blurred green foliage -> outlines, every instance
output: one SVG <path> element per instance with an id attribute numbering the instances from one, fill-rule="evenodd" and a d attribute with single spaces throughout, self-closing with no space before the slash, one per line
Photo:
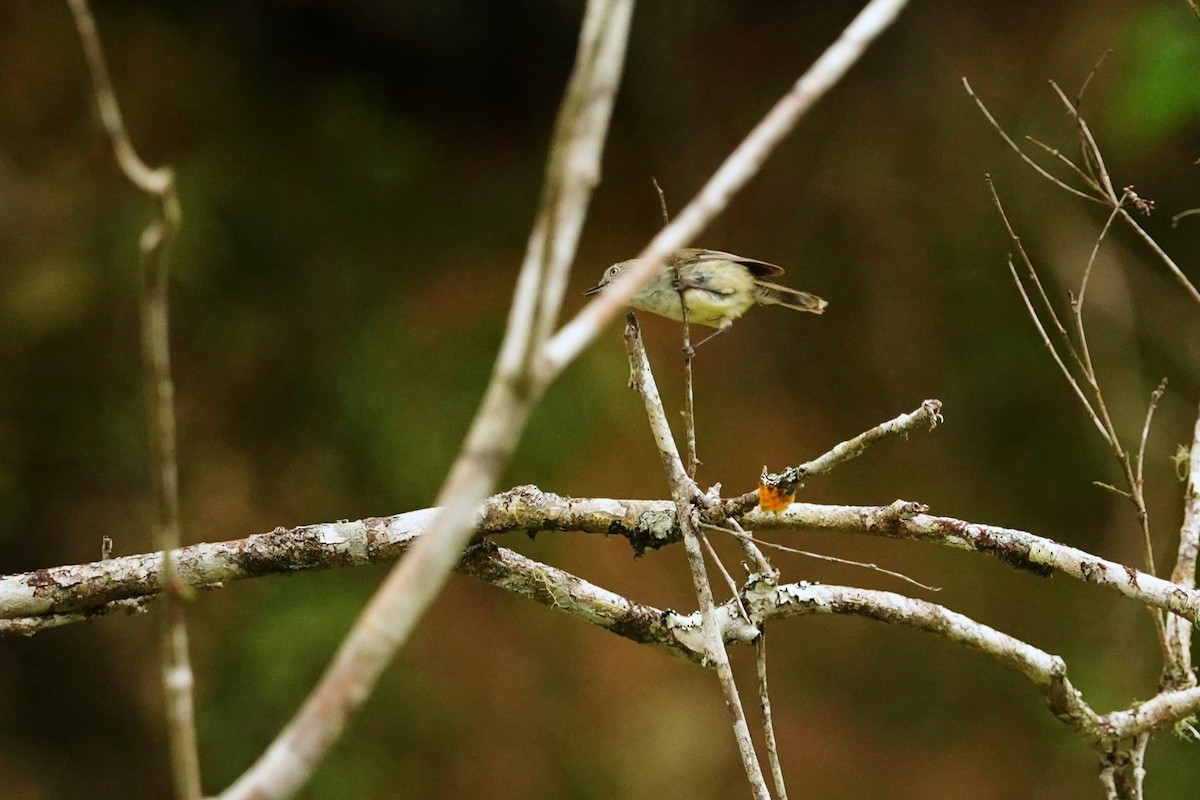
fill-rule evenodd
<path id="1" fill-rule="evenodd" d="M 186 539 L 221 540 L 292 524 L 395 513 L 432 502 L 490 372 L 539 187 L 556 103 L 570 68 L 580 3 L 273 0 L 256 4 L 111 1 L 95 5 L 125 117 L 145 160 L 177 169 L 185 224 L 173 264 L 173 347 L 178 388 Z M 983 187 L 989 172 L 1056 301 L 1076 284 L 1104 215 L 1041 182 L 1010 153 L 962 92 L 964 74 L 1008 130 L 1071 149 L 1074 135 L 1044 82 L 1054 77 L 1071 95 L 1104 50 L 1113 47 L 1083 102 L 1118 186 L 1133 184 L 1160 209 L 1144 224 L 1197 281 L 1195 217 L 1171 230 L 1169 215 L 1195 205 L 1200 27 L 1183 2 L 917 3 L 822 102 L 699 243 L 783 263 L 789 283 L 831 299 L 820 320 L 763 310 L 704 348 L 695 369 L 702 480 L 744 492 L 762 467 L 794 463 L 932 396 L 945 402 L 946 426 L 885 446 L 805 488 L 806 500 L 855 503 L 918 499 L 942 513 L 1025 528 L 1133 564 L 1139 557 L 1132 510 L 1090 484 L 1119 476 L 1029 325 L 1003 263 L 1010 246 Z M 96 558 L 104 534 L 121 554 L 147 551 L 145 430 L 139 375 L 136 239 L 152 210 L 118 175 L 93 114 L 78 44 L 64 5 L 20 1 L 0 4 L 0 562 L 5 573 Z M 746 790 L 712 676 L 467 579 L 455 579 L 302 796 L 312 798 L 743 796 Z M 1088 798 L 1098 796 L 1092 759 L 1016 675 L 948 643 L 860 620 L 801 618 L 772 631 L 772 687 L 786 771 L 801 794 L 823 797 Z M 642 3 L 635 17 L 629 64 L 565 313 L 573 313 L 605 264 L 631 256 L 660 225 L 654 175 L 675 211 L 859 7 L 859 3 Z M 114 617 L 0 646 L 0 770 L 11 798 L 164 796 L 168 790 L 153 619 Z M 384 572 L 375 568 L 252 582 L 201 596 L 191 613 L 206 791 L 218 792 L 253 760 L 300 703 Z M 884 564 L 945 588 L 936 600 L 1066 658 L 1080 687 L 1104 711 L 1154 691 L 1155 648 L 1143 609 L 1070 580 L 1039 580 L 990 561 L 912 544 L 793 534 L 790 544 Z M 1200 390 L 1200 328 L 1194 308 L 1127 230 L 1112 231 L 1088 292 L 1093 349 L 1118 425 L 1135 435 L 1152 386 L 1171 377 L 1148 448 L 1147 483 L 1160 564 L 1173 548 L 1181 501 L 1168 456 L 1190 431 Z M 664 496 L 666 488 L 614 327 L 544 397 L 503 480 L 578 496 Z M 633 559 L 625 543 L 563 533 L 503 542 L 648 604 L 690 609 L 689 581 L 680 552 Z M 1149 784 L 1159 796 L 1192 797 L 1200 786 L 1195 746 L 1161 737 L 1152 746 Z M 682 393 L 676 326 L 645 320 L 659 383 L 672 408 Z M 910 590 L 874 574 L 780 556 L 785 577 Z M 735 573 L 738 552 L 717 542 Z"/>

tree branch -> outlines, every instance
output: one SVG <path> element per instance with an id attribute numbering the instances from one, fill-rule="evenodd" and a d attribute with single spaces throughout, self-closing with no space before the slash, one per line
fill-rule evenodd
<path id="1" fill-rule="evenodd" d="M 1173 583 L 1186 589 L 1195 590 L 1197 560 L 1200 553 L 1200 414 L 1194 428 L 1188 459 L 1189 466 L 1184 496 L 1185 509 L 1176 561 L 1171 577 Z M 1191 647 L 1195 621 L 1175 615 L 1169 615 L 1167 619 L 1167 639 L 1172 656 L 1171 662 L 1172 672 L 1167 678 L 1176 688 L 1195 686 L 1197 680 L 1191 656 Z"/>
<path id="2" fill-rule="evenodd" d="M 167 710 L 168 735 L 175 795 L 178 800 L 198 800 L 202 794 L 196 734 L 193 692 L 195 680 L 190 661 L 185 609 L 186 585 L 178 576 L 171 554 L 181 543 L 174 386 L 171 372 L 169 338 L 169 254 L 182 220 L 173 171 L 169 168 L 151 169 L 140 159 L 127 132 L 106 65 L 98 31 L 86 0 L 68 0 L 89 70 L 98 111 L 120 169 L 134 186 L 151 197 L 158 205 L 159 217 L 146 228 L 140 239 L 143 278 L 140 298 L 143 381 L 149 429 L 151 486 L 154 503 L 154 540 L 161 553 L 168 588 L 161 636 L 162 674 Z"/>
<path id="3" fill-rule="evenodd" d="M 925 514 L 919 504 L 898 501 L 888 506 L 850 506 L 795 503 L 782 513 L 752 511 L 741 518 L 747 527 L 758 530 L 811 530 L 923 541 L 994 556 L 1014 567 L 1042 575 L 1060 572 L 1200 623 L 1200 591 L 1147 575 L 1134 569 L 1024 531 Z M 243 579 L 393 561 L 429 528 L 439 509 L 429 508 L 387 517 L 279 529 L 237 540 L 192 545 L 173 552 L 183 580 L 197 589 Z M 521 486 L 489 498 L 473 518 L 475 537 L 515 532 L 578 532 L 622 536 L 639 553 L 682 541 L 673 501 L 562 497 L 531 486 Z M 160 592 L 161 553 L 147 553 L 76 565 L 66 565 L 0 577 L 0 620 L 92 611 L 113 601 Z M 720 514 L 721 505 L 707 513 Z"/>
<path id="4" fill-rule="evenodd" d="M 714 666 L 721 685 L 739 753 L 754 796 L 758 800 L 772 800 L 756 753 L 715 612 L 712 591 L 708 578 L 700 543 L 700 509 L 705 499 L 683 463 L 670 429 L 640 335 L 636 317 L 630 312 L 625 334 L 631 373 L 630 383 L 641 395 L 670 486 L 676 509 L 676 517 L 686 552 L 698 605 L 704 642 L 705 663 Z M 736 605 L 741 609 L 741 602 L 735 597 Z"/>
<path id="5" fill-rule="evenodd" d="M 322 678 L 298 712 L 258 761 L 221 796 L 227 800 L 260 800 L 293 797 L 343 730 L 350 714 L 368 698 L 381 673 L 444 584 L 470 538 L 477 509 L 494 487 L 501 470 L 514 450 L 530 411 L 547 383 L 532 380 L 531 358 L 555 321 L 592 191 L 599 180 L 601 155 L 613 103 L 622 72 L 633 0 L 590 0 L 585 14 L 576 60 L 557 119 L 540 206 L 518 280 L 506 330 L 492 378 L 470 430 L 437 498 L 441 507 L 425 535 L 404 560 L 394 568 L 360 616 Z"/>
<path id="6" fill-rule="evenodd" d="M 806 112 L 833 86 L 838 82 L 874 40 L 889 27 L 908 0 L 871 0 L 839 37 L 772 108 L 722 164 L 696 196 L 670 224 L 664 227 L 638 257 L 638 263 L 629 268 L 550 339 L 541 350 L 536 372 L 541 383 L 550 381 L 577 356 L 624 307 L 672 252 L 687 245 L 730 201 L 761 168 L 772 151 L 791 131 Z"/>

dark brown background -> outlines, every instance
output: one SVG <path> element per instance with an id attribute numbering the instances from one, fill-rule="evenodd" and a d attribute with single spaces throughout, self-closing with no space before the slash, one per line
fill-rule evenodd
<path id="1" fill-rule="evenodd" d="M 186 224 L 174 263 L 173 314 L 186 541 L 219 540 L 286 525 L 395 513 L 430 503 L 486 382 L 536 199 L 553 115 L 573 56 L 580 3 L 278 0 L 254 3 L 97 2 L 96 11 L 130 129 L 145 159 L 177 168 Z M 1058 298 L 1077 281 L 1104 212 L 1056 191 L 1018 163 L 970 103 L 959 80 L 966 75 L 1008 128 L 1069 149 L 1073 136 L 1045 81 L 1059 79 L 1072 95 L 1104 50 L 1114 48 L 1084 102 L 1118 186 L 1133 184 L 1160 207 L 1146 226 L 1197 281 L 1195 218 L 1171 230 L 1169 215 L 1198 204 L 1200 26 L 1182 1 L 1088 3 L 916 2 L 788 140 L 700 243 L 784 264 L 789 282 L 830 299 L 824 318 L 761 310 L 703 349 L 696 371 L 702 481 L 746 491 L 762 466 L 796 463 L 931 396 L 945 402 L 946 426 L 878 449 L 804 489 L 805 500 L 853 503 L 923 500 L 939 513 L 1023 528 L 1133 564 L 1139 559 L 1129 506 L 1090 484 L 1120 475 L 1035 336 L 1003 265 L 1009 246 L 984 190 L 989 171 Z M 95 559 L 106 534 L 120 555 L 148 550 L 144 423 L 138 368 L 136 239 L 152 210 L 118 175 L 93 112 L 80 50 L 65 4 L 18 1 L 0 5 L 0 572 Z M 466 578 L 455 578 L 303 795 L 307 798 L 727 798 L 747 793 L 712 675 Z M 989 660 L 941 640 L 856 619 L 795 619 L 772 630 L 774 700 L 786 769 L 795 795 L 824 798 L 1097 798 L 1094 758 L 1047 712 L 1030 684 Z M 567 311 L 607 264 L 632 256 L 660 225 L 652 174 L 678 210 L 745 132 L 854 15 L 858 3 L 644 3 L 636 12 L 629 61 Z M 113 618 L 0 644 L 0 778 L 8 798 L 167 796 L 168 786 L 156 651 L 157 615 Z M 297 707 L 383 573 L 380 567 L 251 582 L 201 597 L 191 615 L 205 789 L 216 793 L 252 761 Z M 1138 605 L 1064 578 L 1038 579 L 987 559 L 928 546 L 794 534 L 777 537 L 806 548 L 876 561 L 945 588 L 932 599 L 1067 658 L 1073 678 L 1100 711 L 1153 694 L 1158 666 L 1150 621 Z M 1152 386 L 1170 376 L 1148 451 L 1147 482 L 1160 559 L 1173 550 L 1181 506 L 1168 455 L 1189 436 L 1200 391 L 1197 310 L 1123 229 L 1104 248 L 1089 296 L 1092 343 L 1118 425 L 1134 437 Z M 576 496 L 664 497 L 667 491 L 614 326 L 548 393 L 504 479 Z M 678 547 L 634 561 L 625 543 L 563 533 L 505 543 L 646 603 L 691 609 L 688 573 Z M 1200 786 L 1197 747 L 1162 734 L 1150 749 L 1148 790 L 1157 797 L 1194 796 Z M 883 576 L 785 556 L 785 577 L 914 591 Z M 664 395 L 678 408 L 677 326 L 650 320 L 647 330 Z M 753 674 L 749 652 L 736 653 L 736 669 Z"/>

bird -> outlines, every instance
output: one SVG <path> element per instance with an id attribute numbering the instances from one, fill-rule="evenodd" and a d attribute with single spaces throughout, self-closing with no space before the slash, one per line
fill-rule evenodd
<path id="1" fill-rule="evenodd" d="M 785 271 L 777 265 L 720 251 L 700 248 L 688 248 L 675 251 L 658 270 L 651 279 L 630 301 L 631 307 L 683 322 L 683 304 L 687 309 L 687 322 L 718 329 L 696 346 L 727 330 L 735 320 L 757 305 L 778 305 L 798 311 L 822 314 L 828 302 L 815 295 L 769 282 L 765 278 L 782 275 Z M 613 264 L 605 270 L 598 285 L 584 292 L 589 296 L 601 292 L 638 260 L 634 259 Z"/>

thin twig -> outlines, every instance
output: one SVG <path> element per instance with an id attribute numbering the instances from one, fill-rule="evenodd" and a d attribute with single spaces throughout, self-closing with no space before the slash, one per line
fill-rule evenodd
<path id="1" fill-rule="evenodd" d="M 1056 83 L 1050 80 L 1051 86 L 1076 125 L 1085 163 L 1092 172 L 1092 183 L 1098 199 L 1109 204 L 1112 210 L 1094 245 L 1082 278 L 1078 298 L 1072 298 L 1073 322 L 1080 349 L 1077 353 L 1050 303 L 1034 268 L 1011 225 L 989 176 L 988 183 L 995 205 L 1037 288 L 1047 311 L 1090 390 L 1090 399 L 1059 355 L 1031 301 L 1010 257 L 1008 266 L 1032 320 L 1057 365 L 1122 467 L 1129 489 L 1128 494 L 1105 484 L 1101 485 L 1129 498 L 1134 503 L 1141 532 L 1146 570 L 1152 575 L 1156 574 L 1148 513 L 1141 478 L 1141 457 L 1136 467 L 1124 447 L 1113 423 L 1092 362 L 1082 315 L 1087 284 L 1099 250 L 1115 216 L 1119 215 L 1133 225 L 1171 265 L 1175 266 L 1132 218 L 1125 207 L 1128 201 L 1147 213 L 1152 204 L 1139 198 L 1131 187 L 1125 187 L 1120 194 L 1116 193 L 1101 152 L 1089 127 L 1078 111 L 1078 102 L 1072 103 Z M 1165 663 L 1170 664 L 1172 660 L 1164 614 L 1151 609 Z M 981 109 L 1007 142 L 1013 143 L 980 102 L 976 99 Z M 1078 193 L 1039 168 L 1039 173 L 1072 192 Z M 1179 274 L 1186 286 L 1196 289 Z"/>
<path id="2" fill-rule="evenodd" d="M 794 467 L 788 467 L 776 475 L 769 475 L 764 468 L 759 488 L 728 501 L 732 507 L 748 510 L 762 504 L 761 488 L 763 480 L 776 480 L 776 486 L 781 493 L 788 494 L 787 501 L 792 501 L 802 479 L 808 476 L 825 474 L 837 465 L 862 455 L 869 446 L 885 438 L 900 435 L 906 436 L 913 431 L 926 426 L 931 430 L 944 421 L 941 413 L 942 405 L 938 399 L 927 399 L 914 411 L 894 418 L 836 445 L 821 456 Z"/>
<path id="3" fill-rule="evenodd" d="M 1111 447 L 1116 446 L 1108 432 L 1088 399 L 1058 354 L 1033 306 L 1028 294 L 1017 273 L 1010 256 L 1007 261 L 1007 266 L 1029 314 L 1044 344 L 1051 354 L 1053 359 L 1066 379 L 1068 383 L 1084 407 L 1086 412 L 1100 434 Z"/>
<path id="4" fill-rule="evenodd" d="M 1041 148 L 1050 155 L 1061 162 L 1079 177 L 1094 193 L 1101 194 L 1101 188 L 1090 175 L 1079 167 L 1058 149 L 1051 146 L 1030 135 L 1025 135 L 1025 140 Z M 1090 198 L 1099 204 L 1099 198 Z"/>
<path id="5" fill-rule="evenodd" d="M 716 530 L 732 535 L 737 538 L 752 541 L 764 547 L 828 562 L 857 567 L 866 569 L 897 578 L 927 591 L 940 592 L 941 588 L 922 583 L 904 574 L 881 567 L 876 564 L 847 559 L 795 548 L 781 544 L 751 537 L 747 534 L 733 531 L 719 526 L 703 524 L 704 528 Z"/>
<path id="6" fill-rule="evenodd" d="M 731 517 L 722 523 L 726 531 L 734 533 L 737 541 L 742 545 L 743 551 L 752 561 L 760 574 L 774 579 L 778 577 L 778 572 L 758 547 L 755 539 L 750 533 L 744 530 L 736 518 Z"/>
<path id="7" fill-rule="evenodd" d="M 1121 209 L 1121 217 L 1148 246 L 1196 303 L 1200 305 L 1200 291 L 1195 284 L 1191 282 L 1174 261 L 1125 209 Z"/>
<path id="8" fill-rule="evenodd" d="M 1186 217 L 1196 215 L 1200 215 L 1200 208 L 1192 208 L 1175 214 L 1170 218 L 1172 228 L 1177 227 L 1180 220 Z"/>
<path id="9" fill-rule="evenodd" d="M 985 175 L 985 180 L 997 211 L 1013 244 L 1016 249 L 1037 292 L 1042 305 L 1060 336 L 1073 362 L 1082 371 L 1083 363 L 1074 347 L 1065 327 L 1059 317 L 1021 240 L 1017 234 L 1004 208 L 990 175 Z M 1026 292 L 1014 269 L 1013 274 L 1018 281 L 1018 287 L 1024 296 Z M 1030 314 L 1038 317 L 1031 303 L 1027 302 Z M 1012 268 L 1010 256 L 1010 270 Z M 1069 372 L 1064 373 L 1070 377 Z"/>
<path id="10" fill-rule="evenodd" d="M 689 311 L 686 300 L 686 292 L 680 272 L 678 262 L 673 262 L 671 266 L 678 289 L 681 313 L 683 344 L 685 384 L 684 408 L 682 412 L 685 423 L 685 433 L 687 452 L 687 474 L 694 480 L 699 463 L 698 459 L 695 426 L 693 377 L 693 360 L 696 353 L 690 342 L 690 330 Z M 651 178 L 659 200 L 664 226 L 671 224 L 665 194 L 655 177 Z"/>
<path id="11" fill-rule="evenodd" d="M 1067 184 L 1047 171 L 1029 157 L 1012 139 L 973 91 L 965 77 L 963 83 L 966 90 L 991 125 L 1015 153 L 1040 175 L 1067 192 L 1087 200 L 1104 204 L 1112 208 L 1120 208 L 1120 216 L 1148 246 L 1196 303 L 1200 304 L 1200 290 L 1191 282 L 1174 261 L 1122 206 L 1122 196 L 1116 192 L 1104 164 L 1103 157 L 1088 126 L 1079 113 L 1077 103 L 1072 103 L 1053 80 L 1050 85 L 1063 103 L 1079 131 L 1081 150 L 1089 167 L 1093 169 L 1095 175 L 1091 178 L 1057 151 L 1037 141 L 1033 141 L 1067 164 L 1085 179 L 1094 194 L 1089 194 Z"/>
<path id="12" fill-rule="evenodd" d="M 1175 262 L 1141 226 L 1123 206 L 1122 199 L 1130 190 L 1126 188 L 1122 194 L 1118 194 L 1113 186 L 1104 163 L 1102 154 L 1086 122 L 1057 85 L 1051 80 L 1051 86 L 1067 108 L 1068 113 L 1076 124 L 1081 136 L 1081 144 L 1085 153 L 1094 159 L 1105 198 L 1109 205 L 1118 209 L 1122 218 L 1150 248 L 1197 304 L 1200 304 L 1200 289 L 1188 279 Z"/>
<path id="13" fill-rule="evenodd" d="M 1136 461 L 1136 482 L 1138 486 L 1143 486 L 1143 471 L 1145 450 L 1154 413 L 1165 391 L 1168 381 L 1165 376 L 1156 389 L 1152 392 L 1142 430 Z"/>
<path id="14" fill-rule="evenodd" d="M 1079 113 L 1078 109 L 1070 100 L 1054 80 L 1050 80 L 1049 84 L 1061 101 L 1076 124 L 1080 137 L 1081 151 L 1085 157 L 1085 161 L 1096 170 L 1095 177 L 1101 185 L 1104 194 L 1110 205 L 1119 205 L 1119 196 L 1113 185 L 1101 152 L 1086 122 Z"/>
<path id="15" fill-rule="evenodd" d="M 548 382 L 578 355 L 623 308 L 673 251 L 685 246 L 718 214 L 725 209 L 735 194 L 760 170 L 768 156 L 792 130 L 803 115 L 838 82 L 878 36 L 887 29 L 907 4 L 907 0 L 871 0 L 836 40 L 772 108 L 717 170 L 697 195 L 669 225 L 659 232 L 638 257 L 638 263 L 629 268 L 553 336 L 541 350 L 536 376 L 540 383 Z"/>
<path id="16" fill-rule="evenodd" d="M 1077 110 L 1080 106 L 1086 92 L 1091 82 L 1098 72 L 1105 59 L 1114 51 L 1110 48 L 1103 53 L 1096 62 L 1082 83 L 1073 104 Z"/>
<path id="17" fill-rule="evenodd" d="M 1092 481 L 1092 484 L 1096 486 L 1119 496 L 1127 500 L 1135 502 L 1132 493 L 1126 490 L 1121 489 L 1108 483 L 1101 481 Z"/>
<path id="18" fill-rule="evenodd" d="M 0 619 L 0 637 L 15 636 L 31 636 L 40 632 L 70 624 L 87 621 L 121 611 L 127 614 L 145 613 L 150 602 L 156 599 L 155 595 L 119 599 L 91 608 L 86 611 L 77 611 Z"/>
<path id="19" fill-rule="evenodd" d="M 764 625 L 762 631 L 756 642 L 756 668 L 760 706 L 763 717 L 764 739 L 766 745 L 768 762 L 770 767 L 777 800 L 787 800 L 787 791 L 778 752 L 768 687 L 767 671 L 766 629 Z"/>
<path id="20" fill-rule="evenodd" d="M 652 176 L 652 183 L 656 191 L 660 206 L 664 226 L 669 225 L 670 219 L 667 203 L 665 198 L 665 194 L 656 177 Z"/>
<path id="21" fill-rule="evenodd" d="M 743 618 L 750 623 L 750 617 L 741 599 L 739 589 L 732 577 L 721 561 L 720 557 L 711 543 L 701 530 L 696 532 L 698 537 L 721 574 L 731 592 L 731 596 Z"/>
<path id="22" fill-rule="evenodd" d="M 987 108 L 980 98 L 974 92 L 966 77 L 961 80 L 967 92 L 988 121 L 1001 137 L 1018 156 L 1037 172 L 1045 178 L 1066 191 L 1085 199 L 1095 201 L 1094 197 L 1076 188 L 1069 185 L 1050 173 L 1026 154 L 1022 148 L 1012 139 Z"/>
<path id="23" fill-rule="evenodd" d="M 941 411 L 942 403 L 935 399 L 927 399 L 914 411 L 900 415 L 835 446 L 820 456 L 799 466 L 799 470 L 802 476 L 811 476 L 825 474 L 838 465 L 853 459 L 865 452 L 870 446 L 884 439 L 896 436 L 906 436 L 912 431 L 923 428 L 931 430 L 944 421 Z"/>
<path id="24" fill-rule="evenodd" d="M 700 544 L 698 506 L 704 499 L 694 481 L 687 475 L 674 440 L 670 435 L 665 413 L 635 319 L 631 313 L 625 335 L 633 383 L 643 398 L 645 408 L 670 487 L 701 617 L 706 661 L 715 667 L 732 723 L 734 736 L 746 775 L 756 800 L 770 800 L 770 794 L 756 753 L 717 619 L 710 585 Z"/>
<path id="25" fill-rule="evenodd" d="M 1078 334 L 1083 337 L 1082 315 L 1087 286 L 1102 243 L 1120 209 L 1119 205 L 1109 214 L 1101 231 L 1094 243 L 1083 273 L 1075 304 L 1077 319 Z M 1082 345 L 1086 354 L 1086 344 Z"/>
<path id="26" fill-rule="evenodd" d="M 174 389 L 170 361 L 169 332 L 169 262 L 171 247 L 180 227 L 181 215 L 173 172 L 168 168 L 152 169 L 139 158 L 125 126 L 106 63 L 98 31 L 87 0 L 68 0 L 93 84 L 93 95 L 118 165 L 133 186 L 155 200 L 160 216 L 145 229 L 140 240 L 143 279 L 140 299 L 143 378 L 150 443 L 151 483 L 155 512 L 154 539 L 162 554 L 167 593 L 161 637 L 162 677 L 166 699 L 169 744 L 175 797 L 179 800 L 197 800 L 202 794 L 193 698 L 194 676 L 190 661 L 185 609 L 187 588 L 171 555 L 181 544 Z"/>

